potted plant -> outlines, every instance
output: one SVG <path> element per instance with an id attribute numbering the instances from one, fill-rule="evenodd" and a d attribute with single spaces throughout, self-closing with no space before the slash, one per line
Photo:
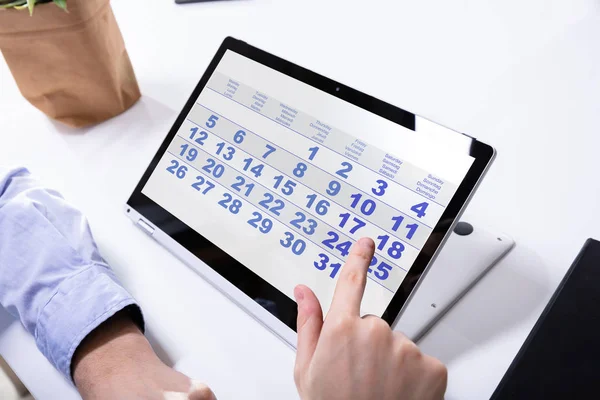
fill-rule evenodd
<path id="1" fill-rule="evenodd" d="M 32 104 L 50 117 L 72 126 L 79 127 L 101 122 L 123 112 L 133 105 L 141 96 L 137 82 L 118 26 L 108 0 L 0 0 L 0 49 L 23 96 Z"/>
<path id="2" fill-rule="evenodd" d="M 40 4 L 44 3 L 53 2 L 59 7 L 66 11 L 66 0 L 0 0 L 0 8 L 8 9 L 9 8 L 21 9 L 28 8 L 31 16 L 33 14 L 33 10 L 36 4 Z"/>

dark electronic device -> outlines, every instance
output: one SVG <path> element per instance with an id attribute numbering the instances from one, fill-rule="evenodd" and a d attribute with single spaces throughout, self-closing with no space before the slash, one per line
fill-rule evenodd
<path id="1" fill-rule="evenodd" d="M 205 2 L 224 1 L 228 1 L 226 0 L 175 0 L 175 3 L 180 4 L 194 3 Z"/>
<path id="2" fill-rule="evenodd" d="M 598 377 L 600 366 L 600 242 L 589 238 L 570 268 L 510 367 L 492 396 L 493 400 L 546 399 L 591 399 L 600 397 L 600 381 Z"/>

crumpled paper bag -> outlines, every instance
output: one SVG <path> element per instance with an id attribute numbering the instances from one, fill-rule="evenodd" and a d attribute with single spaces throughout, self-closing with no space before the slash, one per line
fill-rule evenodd
<path id="1" fill-rule="evenodd" d="M 67 0 L 68 13 L 51 3 L 37 5 L 32 16 L 25 10 L 0 10 L 0 49 L 22 94 L 29 102 L 52 118 L 74 127 L 80 127 L 101 122 L 119 114 L 131 107 L 141 96 L 132 66 L 121 34 L 108 0 Z"/>

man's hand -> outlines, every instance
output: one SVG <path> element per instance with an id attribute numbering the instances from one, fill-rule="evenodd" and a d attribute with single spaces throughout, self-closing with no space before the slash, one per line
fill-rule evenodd
<path id="1" fill-rule="evenodd" d="M 122 312 L 112 317 L 85 338 L 78 348 L 73 358 L 73 379 L 83 399 L 88 400 L 94 399 L 129 400 L 215 400 L 214 396 L 209 388 L 201 384 L 194 384 L 189 378 L 165 365 L 156 355 L 146 338 L 127 315 Z"/>
<path id="2" fill-rule="evenodd" d="M 301 284 L 294 290 L 298 308 L 298 341 L 295 371 L 295 381 L 302 400 L 389 400 L 393 399 L 412 400 L 427 400 L 442 399 L 447 386 L 447 370 L 441 362 L 422 353 L 416 345 L 401 333 L 392 331 L 386 322 L 375 316 L 360 317 L 360 306 L 366 283 L 368 266 L 374 253 L 374 242 L 365 237 L 355 244 L 339 277 L 331 307 L 324 323 L 320 303 L 312 291 Z"/>

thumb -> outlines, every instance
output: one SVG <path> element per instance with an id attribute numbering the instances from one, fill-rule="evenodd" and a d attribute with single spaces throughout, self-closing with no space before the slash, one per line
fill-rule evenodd
<path id="1" fill-rule="evenodd" d="M 298 306 L 297 327 L 298 339 L 296 361 L 296 375 L 307 369 L 309 365 L 317 345 L 323 324 L 323 314 L 319 301 L 311 289 L 303 285 L 299 285 L 295 288 L 294 293 Z"/>
<path id="2" fill-rule="evenodd" d="M 176 392 L 164 392 L 163 395 L 164 395 L 163 400 L 217 400 L 214 394 L 209 387 L 204 384 L 194 380 L 190 380 L 190 389 L 188 393 Z"/>
<path id="3" fill-rule="evenodd" d="M 187 400 L 217 400 L 214 394 L 210 388 L 204 384 L 193 380 L 192 383 L 192 387 L 189 395 Z"/>

